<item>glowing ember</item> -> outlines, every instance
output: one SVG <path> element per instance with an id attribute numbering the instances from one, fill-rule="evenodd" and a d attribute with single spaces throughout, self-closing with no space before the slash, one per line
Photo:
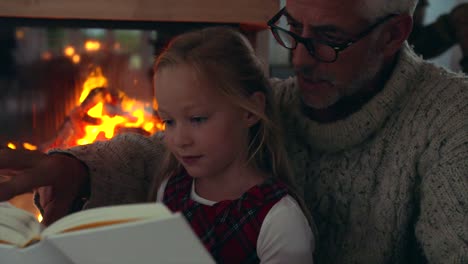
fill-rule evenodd
<path id="1" fill-rule="evenodd" d="M 85 42 L 85 49 L 88 51 L 98 51 L 101 47 L 101 43 L 99 41 L 89 40 Z"/>
<path id="2" fill-rule="evenodd" d="M 38 148 L 38 147 L 34 145 L 27 142 L 24 142 L 22 145 L 23 148 L 27 150 L 37 150 Z M 11 142 L 9 142 L 8 144 L 7 142 L 7 147 L 11 149 L 17 149 L 17 148 L 16 144 L 15 144 Z"/>
<path id="3" fill-rule="evenodd" d="M 8 148 L 12 149 L 16 149 L 16 145 L 12 143 L 8 143 L 7 146 Z"/>
<path id="4" fill-rule="evenodd" d="M 72 57 L 75 53 L 75 50 L 73 46 L 67 46 L 64 50 L 64 54 L 68 57 Z"/>
<path id="5" fill-rule="evenodd" d="M 81 59 L 80 55 L 76 54 L 72 56 L 72 61 L 74 64 L 78 64 L 81 60 Z"/>
<path id="6" fill-rule="evenodd" d="M 23 142 L 23 148 L 29 150 L 37 150 L 37 146 L 33 145 L 29 143 L 25 142 L 24 144 Z"/>

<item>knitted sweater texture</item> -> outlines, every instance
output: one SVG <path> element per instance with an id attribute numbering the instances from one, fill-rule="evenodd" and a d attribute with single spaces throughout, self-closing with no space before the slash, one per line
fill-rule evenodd
<path id="1" fill-rule="evenodd" d="M 417 263 L 425 259 L 430 263 L 468 263 L 468 79 L 464 75 L 452 73 L 428 63 L 417 57 L 406 44 L 399 56 L 396 67 L 383 90 L 357 112 L 343 120 L 328 124 L 322 124 L 309 120 L 300 110 L 300 103 L 295 78 L 272 81 L 286 134 L 287 147 L 299 185 L 303 187 L 305 200 L 312 212 L 318 227 L 316 254 L 317 263 Z M 75 148 L 67 151 L 87 164 L 91 174 L 91 196 L 87 206 L 92 207 L 112 204 L 144 201 L 148 194 L 148 186 L 161 161 L 162 146 L 156 136 L 148 138 L 130 134 L 120 136 L 110 141 Z"/>

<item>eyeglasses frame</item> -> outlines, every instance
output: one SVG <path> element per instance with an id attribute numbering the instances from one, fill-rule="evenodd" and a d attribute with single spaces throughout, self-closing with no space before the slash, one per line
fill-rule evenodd
<path id="1" fill-rule="evenodd" d="M 339 53 L 343 51 L 349 47 L 362 39 L 372 32 L 375 29 L 387 21 L 391 18 L 399 15 L 397 14 L 390 14 L 384 17 L 379 19 L 373 24 L 365 30 L 357 35 L 355 39 L 339 45 L 333 44 L 310 37 L 306 38 L 298 35 L 297 34 L 275 25 L 282 15 L 286 14 L 286 7 L 283 7 L 280 11 L 271 18 L 267 23 L 273 35 L 277 41 L 284 47 L 290 50 L 296 49 L 298 44 L 300 43 L 304 45 L 310 54 L 318 60 L 323 62 L 330 63 L 335 62 L 338 58 Z M 317 57 L 313 51 L 313 42 L 317 42 L 328 46 L 332 48 L 335 52 L 335 58 L 330 61 L 321 59 Z M 277 30 L 281 31 L 291 36 L 295 41 L 294 47 L 289 48 L 281 44 L 282 41 L 278 40 L 279 36 L 278 35 Z M 309 45 L 312 47 L 310 49 Z"/>

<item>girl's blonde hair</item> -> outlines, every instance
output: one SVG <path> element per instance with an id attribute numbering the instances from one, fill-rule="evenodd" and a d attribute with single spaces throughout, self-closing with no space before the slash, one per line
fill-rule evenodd
<path id="1" fill-rule="evenodd" d="M 273 177 L 279 178 L 289 189 L 289 194 L 297 200 L 310 222 L 310 217 L 302 199 L 298 194 L 297 189 L 292 179 L 292 175 L 280 129 L 271 88 L 268 80 L 263 71 L 262 65 L 256 56 L 253 49 L 246 38 L 241 33 L 226 27 L 211 27 L 183 34 L 175 38 L 157 59 L 154 65 L 155 78 L 162 69 L 179 65 L 188 65 L 192 67 L 198 72 L 199 76 L 211 82 L 218 88 L 220 93 L 228 98 L 235 105 L 259 117 L 258 123 L 251 127 L 249 133 L 248 164 Z M 181 172 L 182 166 L 168 150 L 160 171 L 153 184 L 150 199 L 154 201 L 160 184 L 164 179 L 175 173 Z M 262 92 L 265 97 L 265 111 L 259 111 L 249 98 L 254 92 Z"/>

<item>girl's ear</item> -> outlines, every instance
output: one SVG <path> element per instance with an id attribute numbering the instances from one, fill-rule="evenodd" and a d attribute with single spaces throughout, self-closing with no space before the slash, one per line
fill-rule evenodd
<path id="1" fill-rule="evenodd" d="M 250 127 L 256 124 L 260 119 L 260 115 L 263 115 L 265 111 L 265 107 L 266 101 L 265 94 L 262 92 L 255 92 L 249 97 L 250 102 L 253 107 L 253 111 L 246 111 L 244 120 L 247 127 Z"/>

